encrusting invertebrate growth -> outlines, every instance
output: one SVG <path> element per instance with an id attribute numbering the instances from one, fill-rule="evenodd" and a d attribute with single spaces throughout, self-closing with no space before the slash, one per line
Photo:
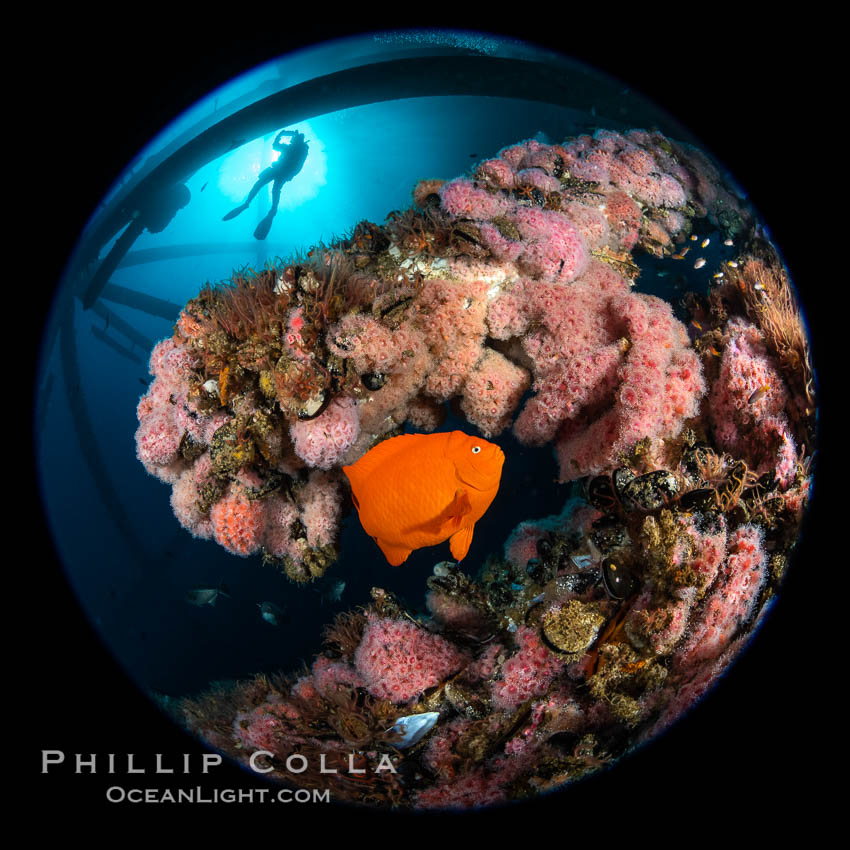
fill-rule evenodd
<path id="1" fill-rule="evenodd" d="M 301 675 L 266 676 L 183 701 L 180 715 L 190 729 L 242 762 L 261 750 L 272 777 L 304 787 L 331 788 L 335 799 L 419 808 L 480 806 L 524 797 L 562 785 L 617 759 L 668 726 L 707 691 L 743 645 L 774 595 L 796 539 L 811 484 L 816 398 L 806 333 L 787 273 L 746 207 L 703 153 L 654 131 L 600 132 L 550 145 L 530 139 L 505 148 L 460 178 L 419 182 L 411 209 L 392 212 L 383 226 L 361 221 L 347 238 L 313 248 L 308 254 L 204 288 L 181 312 L 172 337 L 157 344 L 150 359 L 154 380 L 138 405 L 137 453 L 147 470 L 172 486 L 173 511 L 185 529 L 240 556 L 261 555 L 299 583 L 321 577 L 339 555 L 339 528 L 348 498 L 392 564 L 405 560 L 410 550 L 448 540 L 458 560 L 469 550 L 455 535 L 467 516 L 479 517 L 462 485 L 431 487 L 438 465 L 404 463 L 416 492 L 438 492 L 444 507 L 414 521 L 440 525 L 431 538 L 396 529 L 393 501 L 374 511 L 363 500 L 385 499 L 347 471 L 395 451 L 402 434 L 440 432 L 449 402 L 480 451 L 510 431 L 522 445 L 552 447 L 566 502 L 558 515 L 520 522 L 484 563 L 436 563 L 421 612 L 376 587 L 370 605 L 339 617 L 327 631 L 325 648 Z M 641 293 L 641 255 L 697 270 L 710 287 L 686 296 L 687 318 L 659 297 Z M 310 769 L 290 776 L 283 766 L 294 752 L 305 756 Z M 321 756 L 339 768 L 335 775 L 320 771 Z"/>

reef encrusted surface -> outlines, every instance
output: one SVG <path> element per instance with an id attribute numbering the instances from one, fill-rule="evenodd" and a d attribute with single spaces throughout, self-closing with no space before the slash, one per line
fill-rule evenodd
<path id="1" fill-rule="evenodd" d="M 562 483 L 575 482 L 561 514 L 521 523 L 472 580 L 452 564 L 438 564 L 428 582 L 427 615 L 375 588 L 370 606 L 338 617 L 311 669 L 298 676 L 264 677 L 183 702 L 183 716 L 191 729 L 238 760 L 255 759 L 274 776 L 302 787 L 329 787 L 337 799 L 420 807 L 475 806 L 523 797 L 563 784 L 612 761 L 666 727 L 708 689 L 746 640 L 776 589 L 795 541 L 811 483 L 815 398 L 806 334 L 786 271 L 745 204 L 725 187 L 717 169 L 701 152 L 651 131 L 601 132 L 550 145 L 530 140 L 506 148 L 462 178 L 419 182 L 411 208 L 391 214 L 382 226 L 361 221 L 349 237 L 261 271 L 243 270 L 226 283 L 207 287 L 183 309 L 171 338 L 158 344 L 151 359 L 152 384 L 138 406 L 137 454 L 148 470 L 171 485 L 174 513 L 187 530 L 244 557 L 259 552 L 300 583 L 319 577 L 335 561 L 346 488 L 339 469 L 404 427 L 427 432 L 441 427 L 447 401 L 489 440 L 510 428 L 521 444 L 553 446 Z M 640 272 L 635 252 L 701 269 L 709 232 L 729 248 L 724 262 L 705 269 L 706 291 L 686 294 L 687 327 L 666 300 L 634 291 Z M 310 765 L 296 776 L 286 762 L 296 753 Z"/>

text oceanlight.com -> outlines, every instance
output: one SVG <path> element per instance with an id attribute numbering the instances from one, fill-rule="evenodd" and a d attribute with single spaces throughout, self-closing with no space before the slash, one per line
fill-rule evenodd
<path id="1" fill-rule="evenodd" d="M 106 800 L 113 803 L 214 803 L 260 804 L 269 802 L 288 803 L 313 803 L 330 802 L 329 790 L 311 789 L 281 789 L 274 791 L 266 788 L 254 789 L 205 789 L 200 787 L 187 789 L 125 788 L 118 786 L 113 786 L 106 790 Z"/>

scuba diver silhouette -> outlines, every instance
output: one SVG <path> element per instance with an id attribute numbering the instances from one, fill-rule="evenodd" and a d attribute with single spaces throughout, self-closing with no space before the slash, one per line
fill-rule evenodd
<path id="1" fill-rule="evenodd" d="M 187 206 L 191 199 L 191 192 L 183 183 L 148 186 L 144 184 L 136 193 L 130 206 L 121 206 L 121 212 L 129 218 L 129 222 L 93 275 L 83 297 L 83 308 L 88 311 L 98 299 L 109 281 L 111 276 L 134 243 L 144 230 L 154 234 L 163 232 L 181 209 Z"/>
<path id="2" fill-rule="evenodd" d="M 234 218 L 246 210 L 263 186 L 273 180 L 271 209 L 254 230 L 254 237 L 259 240 L 266 239 L 277 210 L 283 184 L 293 179 L 300 171 L 308 155 L 308 145 L 303 134 L 298 131 L 290 131 L 282 130 L 276 137 L 271 146 L 282 154 L 275 162 L 259 174 L 254 185 L 243 203 L 224 216 L 222 220 L 226 221 Z M 290 144 L 282 144 L 282 138 L 290 137 Z"/>

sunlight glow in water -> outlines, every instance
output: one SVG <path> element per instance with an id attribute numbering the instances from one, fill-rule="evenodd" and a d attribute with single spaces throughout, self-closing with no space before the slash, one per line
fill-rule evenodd
<path id="1" fill-rule="evenodd" d="M 279 131 L 247 143 L 225 157 L 219 168 L 218 187 L 224 196 L 237 203 L 242 201 L 247 196 L 257 177 L 262 171 L 276 161 L 280 154 L 271 145 Z M 286 128 L 301 131 L 305 136 L 310 151 L 303 167 L 293 180 L 285 184 L 278 210 L 293 210 L 306 201 L 314 198 L 326 183 L 327 169 L 327 159 L 324 144 L 315 134 L 308 123 L 301 123 Z M 264 199 L 266 206 L 271 202 L 272 181 L 257 196 Z"/>

